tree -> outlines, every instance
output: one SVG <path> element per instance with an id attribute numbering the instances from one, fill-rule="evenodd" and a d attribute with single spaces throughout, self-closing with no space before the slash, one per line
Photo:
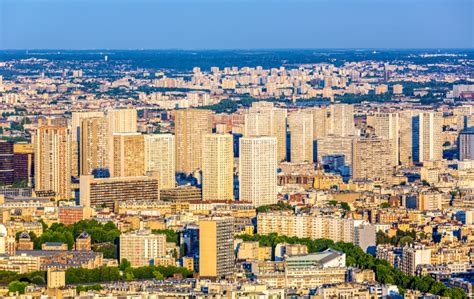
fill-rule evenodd
<path id="1" fill-rule="evenodd" d="M 388 202 L 384 202 L 382 203 L 381 203 L 379 207 L 383 209 L 390 208 L 390 204 Z"/>
<path id="2" fill-rule="evenodd" d="M 164 280 L 164 277 L 162 273 L 158 271 L 153 271 L 153 275 L 156 280 Z"/>
<path id="3" fill-rule="evenodd" d="M 126 269 L 131 267 L 131 263 L 126 259 L 122 259 L 120 263 L 119 269 L 122 271 L 125 271 Z"/>
<path id="4" fill-rule="evenodd" d="M 23 294 L 25 293 L 25 289 L 28 285 L 28 283 L 26 282 L 21 282 L 17 280 L 16 280 L 14 281 L 13 281 L 8 284 L 8 288 L 9 292 L 13 292 L 14 293 L 18 292 L 19 294 Z"/>
<path id="5" fill-rule="evenodd" d="M 46 282 L 44 278 L 45 277 L 39 276 L 34 276 L 31 280 L 32 283 L 38 285 L 42 285 L 46 284 Z"/>

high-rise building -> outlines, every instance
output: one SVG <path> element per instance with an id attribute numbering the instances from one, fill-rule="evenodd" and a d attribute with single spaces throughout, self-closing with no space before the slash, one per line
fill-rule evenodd
<path id="1" fill-rule="evenodd" d="M 474 105 L 462 105 L 462 106 L 455 107 L 453 111 L 456 118 L 456 120 L 457 130 L 460 131 L 469 127 L 469 118 L 473 116 L 474 116 Z"/>
<path id="2" fill-rule="evenodd" d="M 413 144 L 416 144 L 413 139 L 417 134 L 414 134 L 413 125 L 414 117 L 418 115 L 420 111 L 409 110 L 399 112 L 399 127 L 400 125 L 399 134 L 400 141 L 399 144 L 399 156 L 400 164 L 405 166 L 409 166 L 413 164 L 414 160 L 413 153 Z"/>
<path id="3" fill-rule="evenodd" d="M 113 109 L 107 110 L 107 119 L 109 127 L 109 134 L 120 133 L 130 133 L 137 132 L 137 110 L 133 108 L 128 108 L 124 109 Z"/>
<path id="4" fill-rule="evenodd" d="M 414 117 L 413 128 L 415 134 L 414 139 L 416 144 L 413 147 L 415 161 L 420 162 L 433 161 L 442 159 L 442 136 L 443 117 L 441 112 L 423 112 Z"/>
<path id="5" fill-rule="evenodd" d="M 315 108 L 311 109 L 311 112 L 313 116 L 313 139 L 315 140 L 317 139 L 326 137 L 327 133 L 327 125 L 328 119 L 327 114 L 327 109 L 326 107 L 322 107 L 320 108 Z"/>
<path id="6" fill-rule="evenodd" d="M 234 163 L 233 154 L 233 136 L 230 134 L 208 134 L 203 137 L 202 162 L 202 184 L 203 200 L 233 200 L 233 183 L 234 179 L 233 174 Z"/>
<path id="7" fill-rule="evenodd" d="M 175 116 L 175 126 L 176 148 L 176 172 L 190 173 L 202 167 L 202 141 L 204 135 L 212 133 L 212 112 L 209 110 L 204 110 L 191 109 L 187 110 L 177 110 Z"/>
<path id="8" fill-rule="evenodd" d="M 245 115 L 245 121 L 244 136 L 247 137 L 268 136 L 277 138 L 277 157 L 278 161 L 282 161 L 286 159 L 286 125 L 287 113 L 286 109 L 281 109 L 273 107 L 273 103 L 267 102 L 255 102 Z"/>
<path id="9" fill-rule="evenodd" d="M 385 138 L 390 140 L 393 157 L 393 165 L 399 165 L 399 132 L 400 126 L 398 113 L 376 113 L 374 117 L 374 124 L 375 134 L 379 137 Z"/>
<path id="10" fill-rule="evenodd" d="M 332 135 L 344 137 L 345 136 L 351 136 L 355 134 L 354 111 L 353 106 L 348 104 L 334 104 L 330 106 L 330 134 Z"/>
<path id="11" fill-rule="evenodd" d="M 29 143 L 15 143 L 13 148 L 14 152 L 14 179 L 19 182 L 24 181 L 30 185 L 33 178 L 34 172 L 34 149 L 33 144 Z"/>
<path id="12" fill-rule="evenodd" d="M 13 142 L 6 141 L 4 140 L 0 140 L 0 185 L 9 185 L 13 184 L 15 176 L 14 165 L 14 147 Z"/>
<path id="13" fill-rule="evenodd" d="M 71 176 L 80 176 L 81 160 L 81 128 L 83 120 L 94 117 L 103 117 L 104 113 L 100 111 L 73 111 L 71 114 L 71 140 L 70 144 L 71 158 Z"/>
<path id="14" fill-rule="evenodd" d="M 353 149 L 353 143 L 354 137 L 338 137 L 329 135 L 329 136 L 322 138 L 317 139 L 317 160 L 321 163 L 324 157 L 328 156 L 339 155 L 343 155 L 344 159 L 344 164 L 352 167 Z"/>
<path id="15" fill-rule="evenodd" d="M 463 161 L 464 160 L 474 160 L 474 126 L 473 128 L 465 129 L 459 134 L 458 141 L 458 152 L 459 160 Z"/>
<path id="16" fill-rule="evenodd" d="M 417 266 L 423 264 L 431 264 L 431 249 L 420 246 L 414 245 L 416 246 L 405 246 L 402 251 L 402 257 L 401 262 L 400 269 L 404 274 L 409 275 L 415 275 Z"/>
<path id="17" fill-rule="evenodd" d="M 289 115 L 288 120 L 290 135 L 290 160 L 297 163 L 304 162 L 313 162 L 313 117 L 312 113 L 305 111 L 297 111 L 299 112 L 294 112 Z"/>
<path id="18" fill-rule="evenodd" d="M 131 200 L 150 201 L 159 201 L 160 195 L 159 179 L 155 176 L 143 176 L 120 178 L 95 178 L 90 175 L 85 175 L 80 177 L 80 204 L 85 207 L 89 207 L 100 208 L 105 207 L 113 209 L 116 202 Z"/>
<path id="19" fill-rule="evenodd" d="M 68 199 L 71 197 L 70 142 L 70 135 L 67 127 L 51 126 L 40 126 L 37 130 L 33 140 L 35 152 L 35 191 L 53 191 L 58 199 Z"/>
<path id="20" fill-rule="evenodd" d="M 145 172 L 157 172 L 160 180 L 160 185 L 161 189 L 168 189 L 176 187 L 176 179 L 175 175 L 176 171 L 175 162 L 175 137 L 171 134 L 150 134 L 144 135 L 145 149 Z"/>
<path id="21" fill-rule="evenodd" d="M 133 232 L 123 233 L 120 236 L 120 260 L 125 259 L 129 261 L 132 267 L 140 267 L 147 266 L 154 264 L 154 260 L 165 257 L 166 255 L 166 234 L 154 234 L 147 230 L 141 230 Z"/>
<path id="22" fill-rule="evenodd" d="M 255 206 L 259 206 L 273 204 L 277 202 L 277 141 L 275 137 L 245 137 L 240 139 L 239 175 L 239 197 L 240 201 L 247 201 L 252 202 Z"/>
<path id="23" fill-rule="evenodd" d="M 113 162 L 111 165 L 111 176 L 116 177 L 126 177 L 141 176 L 145 174 L 145 166 L 144 143 L 144 135 L 137 133 L 115 133 L 113 136 Z"/>
<path id="24" fill-rule="evenodd" d="M 109 140 L 107 119 L 104 117 L 92 117 L 84 119 L 81 124 L 80 135 L 80 171 L 81 175 L 93 175 L 97 177 L 110 177 L 109 160 Z"/>
<path id="25" fill-rule="evenodd" d="M 391 142 L 389 139 L 375 138 L 369 138 L 367 139 L 357 139 L 354 141 L 352 165 L 352 173 L 353 179 L 362 180 L 385 180 L 393 174 L 393 156 L 391 148 Z"/>
<path id="26" fill-rule="evenodd" d="M 199 273 L 201 277 L 220 278 L 232 275 L 234 272 L 234 266 L 233 233 L 234 226 L 232 218 L 214 218 L 199 221 L 199 261 L 200 269 Z"/>

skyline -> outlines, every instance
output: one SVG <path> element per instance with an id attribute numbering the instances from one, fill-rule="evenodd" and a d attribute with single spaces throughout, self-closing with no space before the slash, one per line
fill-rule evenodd
<path id="1" fill-rule="evenodd" d="M 37 49 L 88 50 L 93 49 L 202 50 L 259 49 L 472 49 L 474 45 L 472 20 L 473 2 L 464 0 L 447 1 L 443 0 L 391 1 L 382 2 L 375 0 L 352 1 L 346 0 L 328 1 L 324 0 L 314 1 L 301 0 L 292 2 L 263 0 L 255 2 L 232 0 L 225 1 L 205 0 L 196 3 L 188 0 L 170 1 L 158 1 L 140 0 L 132 4 L 122 1 L 102 0 L 97 2 L 89 1 L 73 1 L 65 4 L 55 0 L 0 0 L 1 21 L 0 26 L 0 50 L 21 49 Z"/>

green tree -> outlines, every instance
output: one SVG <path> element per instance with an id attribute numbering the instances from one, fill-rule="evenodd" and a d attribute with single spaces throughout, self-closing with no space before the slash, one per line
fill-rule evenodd
<path id="1" fill-rule="evenodd" d="M 165 279 L 162 273 L 158 271 L 153 271 L 153 275 L 156 280 L 163 280 Z"/>
<path id="2" fill-rule="evenodd" d="M 15 293 L 18 292 L 19 294 L 23 294 L 25 293 L 25 289 L 28 285 L 28 283 L 26 282 L 21 282 L 16 280 L 11 282 L 8 285 L 8 291 L 11 292 Z"/>
<path id="3" fill-rule="evenodd" d="M 131 263 L 126 259 L 122 259 L 120 263 L 119 269 L 122 271 L 124 271 L 129 268 L 131 267 Z"/>

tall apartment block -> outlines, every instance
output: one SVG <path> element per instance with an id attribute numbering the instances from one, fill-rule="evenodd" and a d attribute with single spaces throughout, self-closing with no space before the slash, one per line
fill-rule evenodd
<path id="1" fill-rule="evenodd" d="M 281 109 L 273 107 L 273 103 L 265 102 L 257 102 L 252 104 L 252 106 L 245 115 L 245 119 L 244 136 L 247 137 L 268 136 L 277 138 L 277 157 L 278 161 L 282 161 L 286 159 L 286 142 L 287 113 L 286 109 Z"/>
<path id="2" fill-rule="evenodd" d="M 391 146 L 391 139 L 373 138 L 368 138 L 366 139 L 356 139 L 354 142 L 354 146 L 352 164 L 352 178 L 358 180 L 384 180 L 393 175 L 393 156 Z"/>
<path id="3" fill-rule="evenodd" d="M 313 114 L 309 112 L 305 111 L 298 111 L 290 114 L 288 118 L 289 129 L 290 133 L 290 160 L 295 163 L 308 162 L 313 163 Z"/>
<path id="4" fill-rule="evenodd" d="M 176 180 L 175 175 L 176 171 L 175 162 L 175 136 L 171 134 L 150 134 L 144 135 L 145 151 L 145 172 L 157 172 L 160 180 L 160 185 L 161 189 L 168 189 L 176 187 Z"/>
<path id="5" fill-rule="evenodd" d="M 113 133 L 113 162 L 111 166 L 111 176 L 116 177 L 126 177 L 141 176 L 145 174 L 144 138 L 144 135 L 137 133 Z"/>
<path id="6" fill-rule="evenodd" d="M 379 137 L 385 138 L 390 140 L 393 157 L 393 165 L 399 165 L 399 136 L 400 124 L 399 117 L 398 113 L 376 113 L 374 116 L 374 124 L 375 134 Z"/>
<path id="7" fill-rule="evenodd" d="M 108 158 L 109 150 L 109 139 L 107 118 L 103 117 L 92 117 L 84 119 L 81 124 L 80 135 L 80 171 L 81 175 L 93 175 L 96 177 L 110 177 L 109 156 Z"/>
<path id="8" fill-rule="evenodd" d="M 240 139 L 239 177 L 239 200 L 252 202 L 255 206 L 259 206 L 277 203 L 277 141 L 275 137 L 245 137 Z"/>
<path id="9" fill-rule="evenodd" d="M 202 184 L 203 200 L 233 200 L 234 161 L 233 156 L 233 136 L 229 134 L 208 134 L 203 137 L 202 159 L 203 163 L 202 170 Z"/>
<path id="10" fill-rule="evenodd" d="M 147 230 L 141 230 L 133 232 L 123 233 L 120 236 L 120 249 L 119 256 L 120 260 L 127 259 L 130 263 L 132 267 L 140 267 L 147 266 L 154 264 L 154 260 L 164 257 L 166 254 L 166 235 L 162 234 L 154 234 Z"/>
<path id="11" fill-rule="evenodd" d="M 234 266 L 233 233 L 234 226 L 232 218 L 214 218 L 199 221 L 199 261 L 200 269 L 199 273 L 201 277 L 218 278 L 226 277 L 232 275 L 234 272 Z"/>
<path id="12" fill-rule="evenodd" d="M 354 111 L 353 106 L 348 104 L 334 104 L 330 106 L 330 135 L 345 137 L 343 136 L 351 136 L 355 134 Z"/>
<path id="13" fill-rule="evenodd" d="M 315 140 L 317 139 L 326 137 L 328 130 L 327 126 L 328 122 L 328 112 L 326 107 L 322 107 L 320 108 L 313 108 L 312 107 L 311 112 L 313 116 L 313 139 Z"/>
<path id="14" fill-rule="evenodd" d="M 202 141 L 204 135 L 212 133 L 212 111 L 206 110 L 188 109 L 190 110 L 176 110 L 175 118 L 176 158 L 176 172 L 190 173 L 196 170 L 201 169 L 202 165 Z"/>
<path id="15" fill-rule="evenodd" d="M 70 135 L 67 127 L 49 126 L 40 126 L 37 130 L 33 138 L 35 153 L 35 191 L 53 191 L 58 199 L 69 199 L 71 196 L 71 184 L 70 141 Z"/>

